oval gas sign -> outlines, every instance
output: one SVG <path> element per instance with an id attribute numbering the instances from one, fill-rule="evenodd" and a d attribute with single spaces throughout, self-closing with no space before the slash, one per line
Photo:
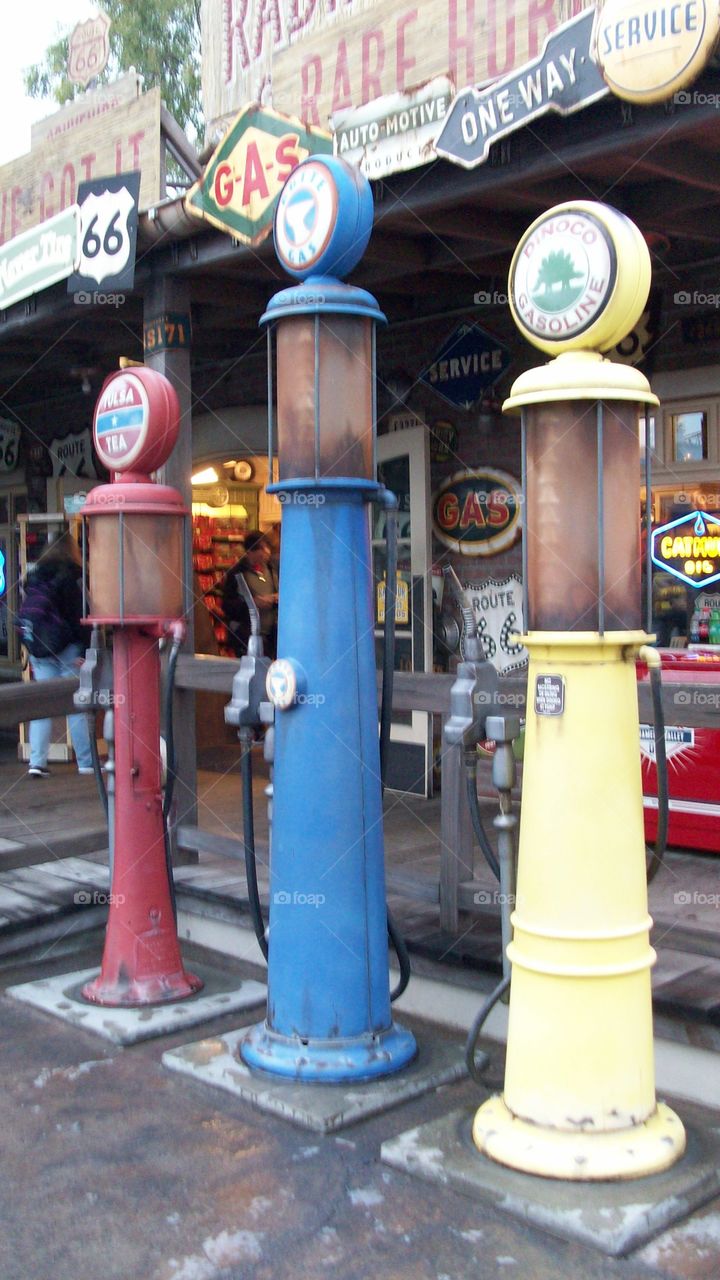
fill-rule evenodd
<path id="1" fill-rule="evenodd" d="M 520 530 L 521 493 L 517 482 L 507 473 L 490 468 L 480 468 L 455 473 L 444 482 L 433 498 L 433 525 L 435 534 L 442 543 L 453 551 L 470 556 L 491 556 L 505 550 L 515 542 Z"/>

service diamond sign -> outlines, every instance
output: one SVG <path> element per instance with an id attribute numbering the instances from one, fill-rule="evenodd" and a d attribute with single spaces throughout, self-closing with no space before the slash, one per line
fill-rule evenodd
<path id="1" fill-rule="evenodd" d="M 421 376 L 422 381 L 455 407 L 469 409 L 489 387 L 493 385 L 510 366 L 510 351 L 499 339 L 476 324 L 463 322 L 452 333 L 438 352 L 432 364 Z"/>
<path id="2" fill-rule="evenodd" d="M 271 232 L 276 204 L 284 183 L 300 162 L 312 154 L 332 154 L 332 136 L 325 131 L 304 125 L 299 119 L 253 104 L 242 110 L 220 143 L 201 178 L 187 194 L 186 205 L 190 213 L 207 220 L 239 240 L 254 245 L 261 243 Z"/>

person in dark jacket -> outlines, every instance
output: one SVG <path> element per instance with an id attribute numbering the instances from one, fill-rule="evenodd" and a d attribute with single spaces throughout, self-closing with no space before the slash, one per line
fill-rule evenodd
<path id="1" fill-rule="evenodd" d="M 265 535 L 255 529 L 245 535 L 245 550 L 243 555 L 227 573 L 223 583 L 222 606 L 234 650 L 239 657 L 247 652 L 247 644 L 250 634 L 250 620 L 248 607 L 238 588 L 237 582 L 240 575 L 245 580 L 260 614 L 260 624 L 265 656 L 276 658 L 278 605 L 278 579 L 276 570 L 271 562 L 271 547 Z"/>
<path id="2" fill-rule="evenodd" d="M 45 549 L 28 574 L 27 582 L 47 584 L 58 613 L 67 624 L 67 641 L 58 652 L 43 657 L 28 655 L 33 677 L 37 680 L 76 676 L 83 659 L 88 640 L 88 629 L 82 625 L 81 557 L 79 547 L 67 530 Z M 49 776 L 47 765 L 52 725 L 51 719 L 36 719 L 29 722 L 30 759 L 28 777 L 43 778 Z M 94 773 L 88 721 L 85 713 L 67 717 L 79 774 Z"/>

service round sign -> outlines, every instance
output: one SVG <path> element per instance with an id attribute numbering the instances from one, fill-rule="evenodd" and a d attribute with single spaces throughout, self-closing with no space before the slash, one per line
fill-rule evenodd
<path id="1" fill-rule="evenodd" d="M 314 156 L 300 163 L 288 178 L 280 195 L 275 215 L 274 234 L 276 252 L 281 265 L 298 280 L 313 275 L 345 276 L 359 261 L 366 248 L 372 226 L 374 205 L 369 183 L 360 171 L 338 157 Z"/>
<path id="2" fill-rule="evenodd" d="M 147 435 L 150 417 L 149 401 L 145 388 L 138 377 L 130 372 L 114 376 L 105 386 L 96 405 L 94 424 L 94 439 L 96 451 L 104 465 L 110 470 L 121 471 L 130 466 L 141 451 Z"/>
<path id="3" fill-rule="evenodd" d="M 609 350 L 630 331 L 642 312 L 650 285 L 650 261 L 648 248 L 640 232 L 630 220 L 616 210 L 596 202 L 582 201 L 555 206 L 536 220 L 519 242 L 512 261 L 509 282 L 509 301 L 516 324 L 534 345 L 553 354 L 572 349 Z"/>
<path id="4" fill-rule="evenodd" d="M 720 14 L 716 0 L 711 4 L 704 0 L 607 0 L 596 18 L 593 36 L 593 54 L 611 91 L 624 100 L 645 103 L 667 100 L 694 80 L 706 64 L 720 33 Z"/>

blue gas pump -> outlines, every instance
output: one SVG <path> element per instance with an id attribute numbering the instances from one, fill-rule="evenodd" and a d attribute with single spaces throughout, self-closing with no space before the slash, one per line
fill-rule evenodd
<path id="1" fill-rule="evenodd" d="M 373 202 L 368 180 L 342 160 L 312 156 L 296 168 L 282 192 L 275 218 L 275 248 L 280 263 L 299 283 L 274 295 L 262 320 L 268 335 L 270 453 L 274 438 L 274 365 L 277 376 L 278 482 L 269 487 L 284 505 L 277 659 L 267 668 L 266 695 L 274 710 L 275 759 L 270 891 L 267 1017 L 244 1037 L 239 1052 L 248 1067 L 303 1081 L 361 1081 L 401 1070 L 417 1053 L 413 1034 L 393 1022 L 390 1003 L 371 557 L 368 504 L 386 497 L 375 478 L 375 328 L 385 318 L 371 294 L 341 282 L 362 257 L 372 228 Z"/>

